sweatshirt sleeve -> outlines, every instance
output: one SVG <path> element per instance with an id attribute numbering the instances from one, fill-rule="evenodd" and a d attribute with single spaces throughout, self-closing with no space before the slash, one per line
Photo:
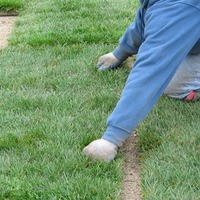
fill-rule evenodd
<path id="1" fill-rule="evenodd" d="M 200 33 L 200 10 L 197 9 L 189 5 L 181 3 L 174 3 L 173 1 L 167 2 L 163 1 L 162 3 L 155 4 L 148 12 L 145 17 L 145 27 L 144 42 L 142 43 L 138 52 L 136 61 L 132 70 L 128 78 L 120 99 L 111 115 L 110 116 L 107 121 L 108 128 L 104 134 L 103 138 L 120 146 L 132 132 L 150 111 L 163 93 L 181 63 L 198 40 Z M 125 46 L 127 52 L 130 52 L 128 46 Z"/>
<path id="2" fill-rule="evenodd" d="M 141 18 L 142 16 L 142 8 L 140 7 L 137 12 L 135 19 L 129 26 L 122 37 L 120 38 L 119 43 L 119 44 L 113 52 L 114 56 L 118 59 L 120 60 L 124 60 L 126 59 L 130 56 L 134 54 L 137 54 L 139 48 L 142 42 L 143 34 L 143 26 Z"/>

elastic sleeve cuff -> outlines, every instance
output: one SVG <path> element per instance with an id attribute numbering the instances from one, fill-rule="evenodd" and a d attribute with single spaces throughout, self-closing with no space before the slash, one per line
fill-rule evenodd
<path id="1" fill-rule="evenodd" d="M 112 53 L 113 53 L 113 54 L 118 60 L 122 61 L 126 60 L 130 55 L 131 57 L 131 55 L 124 51 L 123 50 L 120 46 L 117 46 Z"/>
<path id="2" fill-rule="evenodd" d="M 130 135 L 131 134 L 126 131 L 122 129 L 115 127 L 111 125 L 109 125 L 106 131 L 102 137 L 102 139 L 104 139 L 111 142 L 115 144 L 119 147 L 121 147 L 123 143 Z"/>

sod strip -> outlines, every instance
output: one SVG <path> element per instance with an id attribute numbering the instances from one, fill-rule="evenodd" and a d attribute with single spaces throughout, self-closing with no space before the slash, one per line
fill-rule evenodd
<path id="1" fill-rule="evenodd" d="M 93 140 L 101 136 L 106 127 L 105 120 L 116 103 L 128 72 L 126 68 L 121 71 L 101 74 L 97 72 L 95 67 L 98 57 L 105 52 L 110 50 L 116 45 L 110 42 L 106 44 L 102 43 L 106 36 L 108 41 L 118 41 L 112 37 L 117 37 L 122 34 L 116 15 L 123 16 L 126 12 L 119 11 L 126 5 L 119 0 L 117 5 L 115 1 L 111 2 L 93 1 L 70 1 L 68 5 L 63 1 L 30 1 L 18 19 L 15 30 L 10 41 L 12 44 L 0 52 L 1 99 L 0 119 L 1 123 L 0 146 L 1 177 L 0 182 L 0 199 L 97 199 L 118 199 L 121 188 L 123 157 L 119 154 L 115 161 L 108 164 L 89 160 L 81 154 L 83 147 Z M 115 31 L 107 36 L 110 26 L 109 17 L 115 19 L 112 30 L 116 25 Z M 111 7 L 117 12 L 110 12 Z M 131 16 L 128 9 L 126 16 Z M 128 22 L 127 18 L 123 18 L 124 22 Z"/>

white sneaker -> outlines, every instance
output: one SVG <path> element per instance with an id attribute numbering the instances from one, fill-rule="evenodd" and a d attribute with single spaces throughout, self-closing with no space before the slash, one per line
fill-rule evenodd
<path id="1" fill-rule="evenodd" d="M 109 162 L 114 159 L 117 154 L 118 146 L 106 140 L 102 139 L 99 139 L 92 142 L 83 149 L 83 154 L 93 159 L 102 161 L 107 162 Z"/>

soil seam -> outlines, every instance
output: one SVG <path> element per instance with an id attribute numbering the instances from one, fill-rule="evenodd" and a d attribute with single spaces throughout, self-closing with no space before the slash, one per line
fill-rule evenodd
<path id="1" fill-rule="evenodd" d="M 131 134 L 131 135 L 124 144 L 121 149 L 125 157 L 125 161 L 123 173 L 124 173 L 122 189 L 120 196 L 120 200 L 142 200 L 141 186 L 140 183 L 140 166 L 138 148 L 137 150 L 138 137 L 136 133 L 137 132 L 135 132 Z"/>
<path id="2" fill-rule="evenodd" d="M 16 16 L 0 16 L 0 49 L 1 49 L 5 48 L 8 44 L 8 40 L 12 31 L 16 20 Z"/>

